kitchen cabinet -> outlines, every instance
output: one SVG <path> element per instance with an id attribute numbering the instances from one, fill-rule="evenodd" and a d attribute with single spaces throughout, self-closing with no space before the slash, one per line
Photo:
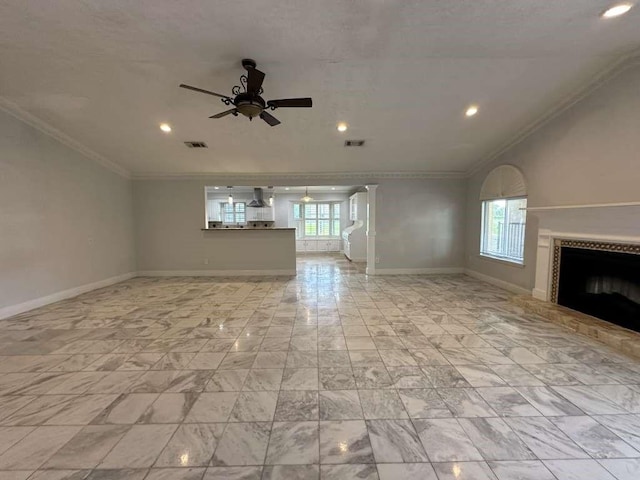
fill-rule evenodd
<path id="1" fill-rule="evenodd" d="M 341 248 L 342 241 L 338 239 L 334 240 L 328 240 L 327 243 L 327 251 L 338 252 L 342 249 Z"/>
<path id="2" fill-rule="evenodd" d="M 344 253 L 350 260 L 357 261 L 366 261 L 366 235 L 365 228 L 367 220 L 368 208 L 367 209 L 368 195 L 366 192 L 359 192 L 354 194 L 350 198 L 350 219 L 354 223 L 345 229 L 342 233 Z"/>
<path id="3" fill-rule="evenodd" d="M 341 252 L 342 241 L 339 239 L 298 239 L 296 242 L 296 252 Z"/>
<path id="4" fill-rule="evenodd" d="M 357 214 L 358 208 L 356 195 L 355 194 L 350 197 L 349 202 L 349 218 L 352 222 L 353 221 L 358 219 Z"/>
<path id="5" fill-rule="evenodd" d="M 351 221 L 362 220 L 366 220 L 367 210 L 367 192 L 359 192 L 350 196 L 349 201 L 349 218 Z"/>

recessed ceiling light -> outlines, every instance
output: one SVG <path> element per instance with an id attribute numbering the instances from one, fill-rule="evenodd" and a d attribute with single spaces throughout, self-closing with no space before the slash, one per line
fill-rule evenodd
<path id="1" fill-rule="evenodd" d="M 162 123 L 161 125 L 160 123 L 160 128 L 163 132 L 168 133 L 172 131 L 172 129 L 170 125 L 166 123 Z"/>
<path id="2" fill-rule="evenodd" d="M 633 7 L 633 3 L 623 3 L 611 7 L 601 14 L 603 18 L 613 18 L 622 15 L 626 13 Z"/>
<path id="3" fill-rule="evenodd" d="M 336 190 L 336 187 L 333 187 L 330 189 L 335 190 Z"/>
<path id="4" fill-rule="evenodd" d="M 290 190 L 290 187 L 285 187 L 285 190 L 288 190 L 286 191 Z"/>
<path id="5" fill-rule="evenodd" d="M 214 188 L 215 190 L 219 190 L 220 187 L 216 186 Z"/>
<path id="6" fill-rule="evenodd" d="M 465 113 L 465 114 L 467 117 L 471 117 L 477 114 L 478 112 L 478 108 L 476 105 L 472 105 L 468 107 Z"/>
<path id="7" fill-rule="evenodd" d="M 347 124 L 345 123 L 339 123 L 337 126 L 337 130 L 340 132 L 345 132 L 348 128 Z"/>

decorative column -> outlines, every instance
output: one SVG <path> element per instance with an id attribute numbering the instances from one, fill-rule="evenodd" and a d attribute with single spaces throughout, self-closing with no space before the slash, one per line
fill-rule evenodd
<path id="1" fill-rule="evenodd" d="M 379 185 L 365 185 L 368 192 L 367 205 L 367 228 L 366 232 L 367 240 L 367 261 L 366 274 L 371 275 L 375 275 L 376 265 L 376 252 L 375 248 L 376 226 L 376 190 Z"/>

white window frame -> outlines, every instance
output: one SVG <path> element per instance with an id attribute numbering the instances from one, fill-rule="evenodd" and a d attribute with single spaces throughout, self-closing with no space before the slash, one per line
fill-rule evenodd
<path id="1" fill-rule="evenodd" d="M 480 256 L 498 260 L 519 265 L 524 265 L 524 256 L 526 225 L 526 212 L 523 214 L 524 218 L 524 222 L 510 222 L 510 219 L 512 211 L 509 207 L 509 202 L 516 200 L 524 200 L 526 209 L 527 196 L 521 196 L 519 197 L 501 198 L 482 200 L 481 205 L 482 212 L 481 219 L 480 250 Z M 490 204 L 497 201 L 505 202 L 505 220 L 503 224 L 510 225 L 506 228 L 502 226 L 496 240 L 498 244 L 497 248 L 492 248 L 489 244 L 489 238 L 486 231 L 488 224 L 487 212 Z"/>
<path id="2" fill-rule="evenodd" d="M 239 225 L 244 225 L 247 223 L 247 219 L 246 202 L 233 202 L 233 212 L 229 213 L 226 213 L 225 210 L 230 204 L 227 202 L 220 202 L 220 217 L 223 224 L 232 225 L 234 224 Z M 230 214 L 234 217 L 232 222 L 225 222 L 225 216 Z M 243 211 L 239 213 L 236 209 L 236 205 L 243 205 Z M 244 218 L 244 221 L 239 221 L 237 217 L 241 214 Z"/>
<path id="3" fill-rule="evenodd" d="M 341 219 L 342 214 L 341 209 L 342 202 L 330 201 L 317 201 L 313 202 L 291 202 L 291 214 L 292 226 L 296 228 L 296 239 L 339 239 L 341 234 Z M 320 219 L 318 214 L 315 219 L 307 219 L 305 216 L 305 205 L 327 205 L 328 203 L 330 210 L 329 219 Z M 320 220 L 329 220 L 329 235 L 306 235 L 306 230 L 305 226 L 307 221 L 316 221 L 316 231 L 319 231 L 318 224 Z M 301 217 L 295 220 L 294 211 L 296 205 L 300 206 Z M 338 231 L 335 231 L 335 222 L 339 222 Z"/>

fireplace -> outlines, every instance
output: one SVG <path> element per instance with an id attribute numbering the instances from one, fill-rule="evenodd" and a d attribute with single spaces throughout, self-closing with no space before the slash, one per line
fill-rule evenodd
<path id="1" fill-rule="evenodd" d="M 551 293 L 551 300 L 559 304 L 636 331 L 640 331 L 640 245 L 586 241 L 554 239 L 553 251 Z"/>

